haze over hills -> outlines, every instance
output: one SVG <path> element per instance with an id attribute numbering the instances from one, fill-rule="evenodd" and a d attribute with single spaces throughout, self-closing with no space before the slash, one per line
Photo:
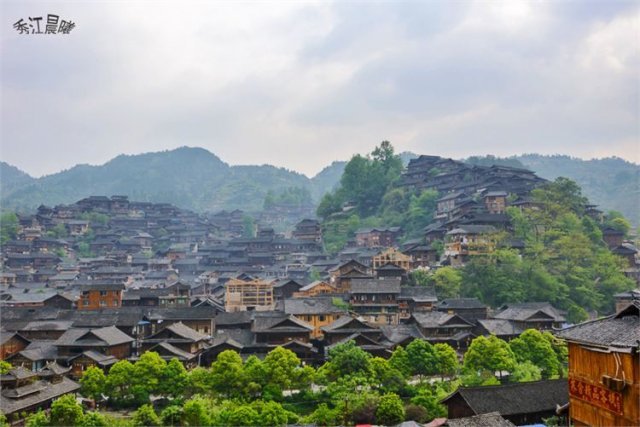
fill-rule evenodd
<path id="1" fill-rule="evenodd" d="M 121 155 L 100 166 L 79 165 L 52 175 L 35 178 L 4 162 L 0 162 L 0 203 L 4 209 L 31 210 L 42 204 L 53 205 L 61 203 L 71 203 L 88 196 L 122 194 L 141 201 L 169 202 L 179 206 L 200 211 L 213 211 L 239 208 L 249 211 L 261 210 L 267 191 L 278 192 L 290 187 L 302 187 L 308 189 L 316 202 L 337 184 L 347 161 L 335 161 L 312 178 L 293 171 L 268 165 L 230 166 L 212 153 L 202 148 L 182 147 L 174 150 L 134 155 Z M 585 195 L 604 210 L 619 210 L 637 226 L 640 214 L 637 201 L 640 196 L 640 166 L 617 158 L 585 160 L 564 156 L 547 156 L 528 154 L 504 159 L 490 157 L 475 157 L 467 160 L 474 163 L 496 163 L 516 166 L 521 165 L 534 171 L 542 177 L 552 180 L 559 176 L 565 176 L 576 181 L 583 189 Z M 405 164 L 417 155 L 403 152 L 401 156 Z"/>

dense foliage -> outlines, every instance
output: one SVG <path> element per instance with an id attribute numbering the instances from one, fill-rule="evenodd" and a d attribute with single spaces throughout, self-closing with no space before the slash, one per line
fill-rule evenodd
<path id="1" fill-rule="evenodd" d="M 567 349 L 549 334 L 528 330 L 509 344 L 493 336 L 476 338 L 465 355 L 462 367 L 453 348 L 446 344 L 432 344 L 422 340 L 415 340 L 405 347 L 397 347 L 389 359 L 374 357 L 350 341 L 331 348 L 326 362 L 316 369 L 304 364 L 292 351 L 279 347 L 269 352 L 263 360 L 252 355 L 243 361 L 239 354 L 229 350 L 221 352 L 209 368 L 199 367 L 188 371 L 175 359 L 167 362 L 152 352 L 145 353 L 134 363 L 125 360 L 117 362 L 106 375 L 98 368 L 88 368 L 81 379 L 81 395 L 93 400 L 108 396 L 107 405 L 112 409 L 136 409 L 131 418 L 113 418 L 102 413 L 85 411 L 70 394 L 56 400 L 49 415 L 41 411 L 28 417 L 26 425 L 34 427 L 52 425 L 117 426 L 198 426 L 219 425 L 242 426 L 280 426 L 297 423 L 314 423 L 320 425 L 349 425 L 362 423 L 392 425 L 407 420 L 425 422 L 446 415 L 446 408 L 438 402 L 458 387 L 461 381 L 467 385 L 491 384 L 517 380 L 522 381 L 557 377 L 565 373 Z M 164 399 L 164 405 L 152 405 L 151 396 Z"/>
<path id="2" fill-rule="evenodd" d="M 371 227 L 382 227 L 401 226 L 405 236 L 416 236 L 432 219 L 435 210 L 438 193 L 434 191 L 413 192 L 396 186 L 403 169 L 403 162 L 400 156 L 395 154 L 393 146 L 388 141 L 384 141 L 367 156 L 355 155 L 346 165 L 338 186 L 334 191 L 326 194 L 320 202 L 317 212 L 323 220 L 323 235 L 326 249 L 333 253 L 339 251 L 357 229 Z"/>
<path id="3" fill-rule="evenodd" d="M 514 208 L 507 208 L 514 230 L 514 236 L 525 241 L 524 253 L 520 254 L 513 250 L 499 249 L 487 256 L 474 258 L 461 270 L 463 278 L 461 295 L 474 296 L 494 307 L 507 303 L 534 301 L 547 301 L 562 309 L 568 310 L 569 321 L 576 322 L 587 319 L 587 309 L 609 314 L 614 308 L 613 294 L 634 288 L 634 281 L 624 275 L 624 261 L 611 253 L 602 239 L 601 226 L 584 213 L 587 202 L 576 183 L 564 178 L 560 178 L 532 192 L 533 199 L 541 207 L 522 210 Z"/>

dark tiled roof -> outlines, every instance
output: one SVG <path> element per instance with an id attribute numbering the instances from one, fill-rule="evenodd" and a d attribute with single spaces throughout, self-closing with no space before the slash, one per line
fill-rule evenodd
<path id="1" fill-rule="evenodd" d="M 43 387 L 36 392 L 30 394 L 21 399 L 12 399 L 0 394 L 0 409 L 5 415 L 14 413 L 35 405 L 49 401 L 59 396 L 76 391 L 80 389 L 81 385 L 65 377 L 63 377 L 61 382 L 55 383 L 50 383 L 46 381 L 40 381 L 35 383 Z"/>
<path id="2" fill-rule="evenodd" d="M 509 320 L 503 319 L 478 319 L 477 321 L 489 334 L 493 334 L 497 336 L 514 335 L 519 335 L 524 331 Z"/>
<path id="3" fill-rule="evenodd" d="M 132 342 L 135 340 L 114 326 L 113 326 L 95 329 L 81 328 L 71 328 L 56 340 L 56 345 L 61 346 L 70 346 L 82 344 L 89 345 L 103 345 L 112 346 Z"/>
<path id="4" fill-rule="evenodd" d="M 411 299 L 418 302 L 436 302 L 437 298 L 433 288 L 421 286 L 402 286 L 401 289 L 399 299 Z"/>
<path id="5" fill-rule="evenodd" d="M 196 355 L 185 351 L 166 342 L 161 342 L 152 347 L 147 351 L 158 351 L 158 347 L 159 348 L 171 354 L 171 356 L 167 358 L 175 357 L 182 361 L 183 360 L 190 360 L 196 357 Z"/>
<path id="6" fill-rule="evenodd" d="M 30 344 L 23 350 L 17 354 L 27 359 L 32 361 L 47 360 L 53 360 L 57 359 L 58 355 L 58 351 L 54 340 L 37 340 L 39 341 L 34 341 Z"/>
<path id="7" fill-rule="evenodd" d="M 415 338 L 424 339 L 424 336 L 415 324 L 401 324 L 397 325 L 383 325 L 379 327 L 384 337 L 389 343 L 394 344 L 400 343 L 409 338 Z"/>
<path id="8" fill-rule="evenodd" d="M 478 414 L 497 412 L 504 416 L 535 413 L 555 410 L 557 405 L 564 405 L 569 401 L 568 388 L 568 381 L 563 379 L 545 381 L 518 383 L 494 386 L 469 387 L 469 388 L 462 387 L 440 402 L 445 403 L 456 395 L 460 395 L 473 411 Z"/>
<path id="9" fill-rule="evenodd" d="M 181 338 L 194 342 L 205 340 L 210 337 L 197 331 L 185 325 L 181 322 L 177 322 L 166 327 L 165 329 L 172 332 L 172 333 Z M 161 334 L 164 330 L 164 329 L 149 338 L 153 339 L 155 335 Z"/>
<path id="10" fill-rule="evenodd" d="M 340 308 L 334 305 L 332 297 L 316 297 L 312 298 L 296 298 L 286 299 L 284 302 L 284 313 L 296 315 L 335 313 L 345 313 L 346 315 L 347 310 L 343 308 Z"/>
<path id="11" fill-rule="evenodd" d="M 570 327 L 559 332 L 557 336 L 566 340 L 591 345 L 598 346 L 639 349 L 640 343 L 640 318 L 639 314 L 640 302 L 636 301 L 616 314 L 605 318 L 586 322 Z"/>
<path id="12" fill-rule="evenodd" d="M 516 425 L 505 419 L 497 412 L 493 412 L 474 416 L 452 419 L 448 419 L 444 425 L 450 427 L 514 427 Z"/>
<path id="13" fill-rule="evenodd" d="M 413 313 L 412 316 L 421 327 L 429 329 L 434 328 L 460 326 L 472 326 L 470 323 L 460 316 L 455 314 L 450 314 L 442 312 L 435 312 L 431 312 L 417 313 Z"/>
<path id="14" fill-rule="evenodd" d="M 545 302 L 534 302 L 530 303 L 512 304 L 505 306 L 504 310 L 494 316 L 497 319 L 504 319 L 520 321 L 525 321 L 538 318 L 550 318 L 549 320 L 556 322 L 563 322 L 566 320 L 564 316 L 550 304 Z"/>
<path id="15" fill-rule="evenodd" d="M 343 316 L 330 324 L 320 328 L 326 332 L 334 332 L 345 333 L 362 332 L 362 331 L 369 332 L 377 332 L 380 330 L 373 327 L 355 318 L 348 316 Z"/>
<path id="16" fill-rule="evenodd" d="M 438 305 L 438 309 L 483 309 L 488 307 L 476 298 L 458 298 L 456 299 L 445 299 L 441 301 Z"/>
<path id="17" fill-rule="evenodd" d="M 362 293 L 400 293 L 401 282 L 400 278 L 394 278 L 374 279 L 367 279 L 353 278 L 351 281 L 351 294 Z"/>

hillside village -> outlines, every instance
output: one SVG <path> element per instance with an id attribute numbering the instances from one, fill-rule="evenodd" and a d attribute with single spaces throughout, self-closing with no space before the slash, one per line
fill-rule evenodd
<path id="1" fill-rule="evenodd" d="M 500 248 L 522 254 L 526 242 L 512 235 L 515 226 L 506 209 L 530 210 L 543 209 L 530 192 L 548 182 L 528 170 L 499 166 L 476 166 L 434 156 L 420 156 L 410 161 L 397 186 L 412 191 L 433 190 L 438 192 L 433 221 L 423 228 L 418 238 L 406 238 L 400 225 L 358 228 L 339 252 L 330 255 L 323 244 L 323 221 L 311 216 L 308 207 L 291 214 L 287 209 L 263 213 L 264 222 L 253 223 L 241 209 L 201 215 L 166 203 L 137 202 L 126 196 L 93 195 L 69 205 L 40 206 L 34 214 L 18 214 L 14 237 L 2 245 L 0 284 L 1 327 L 0 358 L 13 366 L 2 378 L 1 411 L 15 421 L 39 408 L 47 408 L 56 397 L 81 390 L 79 380 L 91 366 L 106 372 L 120 360 L 139 361 L 145 352 L 155 352 L 167 362 L 176 359 L 186 368 L 210 367 L 224 351 L 235 350 L 244 360 L 252 356 L 263 359 L 278 346 L 292 351 L 305 365 L 320 367 L 335 347 L 351 342 L 371 356 L 390 359 L 395 350 L 416 340 L 449 345 L 461 360 L 475 338 L 495 336 L 509 343 L 529 329 L 551 332 L 582 349 L 593 336 L 589 328 L 597 328 L 597 319 L 570 329 L 566 311 L 546 301 L 512 301 L 493 307 L 477 298 L 442 296 L 432 284 L 415 283 L 417 275 L 447 267 L 457 269 Z M 572 405 L 587 414 L 589 399 L 575 388 L 590 381 L 586 373 L 576 371 L 574 355 L 569 354 L 569 380 L 560 378 L 555 400 L 548 405 Z M 602 237 L 610 252 L 624 259 L 626 276 L 640 284 L 638 251 L 619 229 L 602 226 Z M 600 389 L 624 399 L 613 410 L 621 420 L 638 420 L 638 412 L 631 409 L 640 378 L 636 370 L 619 385 L 614 377 Z M 638 325 L 622 319 L 638 318 L 637 290 L 615 294 L 616 312 L 593 313 L 594 319 L 607 314 L 604 322 L 624 324 L 630 336 L 638 336 Z M 473 389 L 460 389 L 442 402 L 449 407 L 450 426 L 455 418 L 487 416 L 485 412 L 472 408 L 460 409 L 461 401 L 472 402 Z M 603 336 L 593 346 L 621 346 L 630 350 L 629 367 L 638 362 L 638 343 L 626 337 L 623 344 Z M 511 417 L 496 406 L 499 422 L 521 424 L 534 418 L 521 417 L 522 408 L 516 408 Z M 283 217 L 298 216 L 294 229 L 278 233 L 273 225 Z M 584 213 L 599 224 L 604 224 L 604 212 L 589 204 Z M 525 392 L 537 397 L 545 393 L 545 387 Z M 547 416 L 548 408 L 538 409 Z"/>

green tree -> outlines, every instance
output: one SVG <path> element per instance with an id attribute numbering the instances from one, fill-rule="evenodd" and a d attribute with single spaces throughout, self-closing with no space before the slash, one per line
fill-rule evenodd
<path id="1" fill-rule="evenodd" d="M 356 345 L 354 341 L 347 341 L 349 342 L 339 344 L 329 350 L 327 366 L 333 378 L 336 378 L 348 375 L 362 375 L 366 377 L 371 374 L 370 358 L 370 354 L 366 352 Z"/>
<path id="2" fill-rule="evenodd" d="M 546 379 L 553 377 L 559 374 L 560 370 L 559 362 L 550 342 L 544 337 L 542 333 L 534 329 L 527 329 L 516 338 L 510 341 L 509 345 L 516 357 L 516 359 L 519 363 L 530 362 L 541 369 L 542 377 Z"/>
<path id="3" fill-rule="evenodd" d="M 0 360 L 0 375 L 6 375 L 12 369 L 12 365 L 10 363 L 3 360 Z"/>
<path id="4" fill-rule="evenodd" d="M 218 355 L 216 361 L 212 363 L 210 371 L 210 377 L 212 389 L 220 395 L 230 397 L 239 396 L 244 388 L 245 382 L 245 378 L 242 360 L 237 352 L 230 350 L 225 350 Z"/>
<path id="5" fill-rule="evenodd" d="M 103 415 L 98 412 L 87 412 L 82 418 L 80 425 L 82 427 L 109 427 L 110 425 L 109 420 Z"/>
<path id="6" fill-rule="evenodd" d="M 67 394 L 57 399 L 52 403 L 50 413 L 50 425 L 55 426 L 74 426 L 79 424 L 83 417 L 83 410 L 80 404 L 78 404 L 73 394 Z"/>
<path id="7" fill-rule="evenodd" d="M 102 369 L 92 366 L 85 370 L 80 380 L 81 387 L 81 394 L 86 397 L 92 399 L 94 402 L 101 399 L 102 394 L 105 394 L 107 379 Z"/>
<path id="8" fill-rule="evenodd" d="M 254 426 L 259 424 L 260 417 L 257 411 L 251 407 L 247 405 L 239 405 L 230 410 L 226 424 L 232 426 Z"/>
<path id="9" fill-rule="evenodd" d="M 190 426 L 203 426 L 209 424 L 209 420 L 208 415 L 206 410 L 207 404 L 203 399 L 194 398 L 184 403 L 183 411 L 183 425 Z"/>
<path id="10" fill-rule="evenodd" d="M 447 409 L 444 405 L 440 404 L 438 395 L 429 387 L 423 387 L 419 389 L 417 394 L 410 400 L 412 404 L 421 406 L 427 411 L 427 420 L 431 420 L 440 417 L 446 417 L 447 413 Z"/>
<path id="11" fill-rule="evenodd" d="M 287 411 L 277 402 L 269 401 L 271 402 L 265 402 L 261 409 L 259 417 L 259 425 L 264 426 L 282 426 L 287 425 L 289 416 Z"/>
<path id="12" fill-rule="evenodd" d="M 47 234 L 55 238 L 60 238 L 67 237 L 68 234 L 65 225 L 62 223 L 57 223 Z"/>
<path id="13" fill-rule="evenodd" d="M 614 229 L 622 232 L 627 236 L 632 227 L 630 223 L 623 215 L 623 214 L 617 211 L 609 211 L 606 216 L 604 225 L 606 227 L 610 227 Z"/>
<path id="14" fill-rule="evenodd" d="M 334 409 L 329 408 L 326 403 L 320 403 L 315 409 L 308 417 L 307 422 L 313 424 L 321 426 L 335 426 L 343 424 L 341 413 L 338 408 Z"/>
<path id="15" fill-rule="evenodd" d="M 132 391 L 132 381 L 134 374 L 134 367 L 132 363 L 127 360 L 120 360 L 111 367 L 107 376 L 106 389 L 107 394 L 112 402 L 114 402 L 116 406 L 125 406 L 133 404 L 134 398 Z"/>
<path id="16" fill-rule="evenodd" d="M 438 268 L 432 276 L 432 279 L 437 295 L 439 299 L 458 298 L 460 297 L 460 293 L 461 285 L 463 281 L 463 277 L 459 270 L 448 266 L 444 267 Z"/>
<path id="17" fill-rule="evenodd" d="M 394 425 L 404 421 L 405 413 L 404 406 L 399 396 L 394 393 L 389 393 L 382 396 L 376 411 L 376 416 L 377 422 L 381 423 L 384 425 Z"/>
<path id="18" fill-rule="evenodd" d="M 175 405 L 171 405 L 162 410 L 160 414 L 160 418 L 163 426 L 182 426 L 182 421 L 183 410 L 182 406 Z"/>
<path id="19" fill-rule="evenodd" d="M 526 382 L 537 381 L 542 379 L 542 369 L 530 361 L 527 361 L 517 364 L 511 375 L 511 380 L 515 382 Z"/>
<path id="20" fill-rule="evenodd" d="M 494 375 L 495 372 L 500 372 L 505 371 L 512 372 L 515 368 L 517 362 L 514 353 L 506 342 L 498 338 L 494 334 L 488 337 L 480 336 L 474 339 L 468 349 L 464 356 L 463 367 L 465 374 L 480 375 L 484 372 Z"/>
<path id="21" fill-rule="evenodd" d="M 16 239 L 19 228 L 19 220 L 16 214 L 12 212 L 7 212 L 0 215 L 0 244 L 4 245 L 8 241 Z"/>
<path id="22" fill-rule="evenodd" d="M 25 423 L 25 427 L 42 427 L 49 426 L 50 422 L 49 418 L 45 412 L 40 409 L 36 412 L 27 417 Z"/>
<path id="23" fill-rule="evenodd" d="M 431 223 L 433 219 L 433 215 L 436 210 L 436 202 L 439 196 L 437 192 L 433 190 L 424 190 L 417 195 L 410 196 L 409 206 L 402 224 L 405 229 L 406 235 L 410 237 L 419 236 L 423 228 Z"/>
<path id="24" fill-rule="evenodd" d="M 212 391 L 211 376 L 209 371 L 203 367 L 197 367 L 190 370 L 187 374 L 188 379 L 187 384 L 186 395 L 202 394 L 206 394 Z"/>
<path id="25" fill-rule="evenodd" d="M 166 365 L 161 375 L 158 387 L 159 392 L 164 395 L 173 398 L 177 398 L 183 396 L 190 380 L 187 372 L 182 363 L 176 358 L 172 358 Z"/>
<path id="26" fill-rule="evenodd" d="M 249 216 L 250 215 L 245 215 L 243 218 L 243 237 L 247 238 L 251 238 L 255 237 L 256 231 L 255 221 L 254 221 L 253 217 Z"/>
<path id="27" fill-rule="evenodd" d="M 161 392 L 160 383 L 167 367 L 166 361 L 160 357 L 158 353 L 154 352 L 144 352 L 134 365 L 131 381 L 131 389 L 138 403 L 147 402 L 150 394 L 155 394 Z"/>
<path id="28" fill-rule="evenodd" d="M 437 369 L 437 364 L 436 353 L 433 345 L 425 340 L 419 339 L 415 339 L 406 347 L 409 363 L 412 369 L 412 374 L 417 375 L 421 377 L 435 374 Z"/>
<path id="29" fill-rule="evenodd" d="M 162 424 L 160 419 L 153 408 L 153 406 L 149 404 L 144 404 L 138 408 L 133 417 L 132 421 L 132 425 L 135 427 L 161 426 Z"/>
<path id="30" fill-rule="evenodd" d="M 400 371 L 393 367 L 389 361 L 380 357 L 375 357 L 370 360 L 370 364 L 373 374 L 373 383 L 382 390 L 390 392 L 398 392 L 405 386 L 405 380 L 403 375 Z"/>
<path id="31" fill-rule="evenodd" d="M 412 372 L 412 368 L 407 351 L 401 346 L 398 346 L 393 352 L 389 360 L 390 366 L 402 373 L 402 375 L 406 378 L 410 376 Z"/>
<path id="32" fill-rule="evenodd" d="M 267 382 L 278 387 L 279 388 L 284 391 L 292 388 L 296 383 L 296 370 L 300 365 L 300 359 L 290 350 L 281 347 L 277 347 L 268 353 L 264 360 L 264 365 L 266 369 L 267 377 Z"/>
<path id="33" fill-rule="evenodd" d="M 445 343 L 437 343 L 433 346 L 435 351 L 436 369 L 437 373 L 443 376 L 451 377 L 457 374 L 459 367 L 458 357 L 454 349 L 449 345 Z"/>

